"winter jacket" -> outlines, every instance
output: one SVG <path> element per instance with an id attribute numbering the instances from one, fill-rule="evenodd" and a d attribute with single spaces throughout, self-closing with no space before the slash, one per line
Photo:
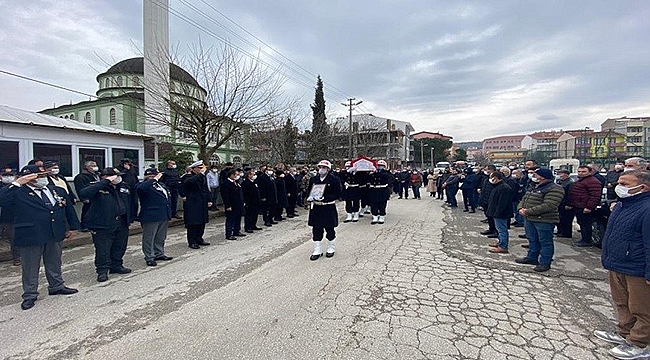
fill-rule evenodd
<path id="1" fill-rule="evenodd" d="M 418 173 L 414 173 L 412 174 L 411 175 L 411 186 L 420 187 L 422 186 L 423 178 L 422 180 L 422 175 Z"/>
<path id="2" fill-rule="evenodd" d="M 650 281 L 650 191 L 630 197 L 621 199 L 616 204 L 609 218 L 605 235 L 603 239 L 601 261 L 605 269 L 631 276 L 642 277 Z"/>
<path id="3" fill-rule="evenodd" d="M 496 184 L 493 184 L 493 188 L 490 195 L 486 212 L 486 216 L 501 219 L 507 219 L 513 217 L 512 204 L 512 196 L 513 192 L 509 185 L 502 181 Z"/>
<path id="4" fill-rule="evenodd" d="M 547 223 L 555 223 L 559 222 L 559 218 L 558 207 L 564 195 L 564 191 L 562 187 L 550 181 L 536 185 L 529 189 L 524 195 L 518 206 L 518 210 L 522 208 L 526 209 L 526 213 L 525 217 L 527 221 Z"/>
<path id="5" fill-rule="evenodd" d="M 602 186 L 599 180 L 590 174 L 589 176 L 580 179 L 571 186 L 567 204 L 572 207 L 581 209 L 582 208 L 586 208 L 592 210 L 599 204 L 601 198 Z"/>

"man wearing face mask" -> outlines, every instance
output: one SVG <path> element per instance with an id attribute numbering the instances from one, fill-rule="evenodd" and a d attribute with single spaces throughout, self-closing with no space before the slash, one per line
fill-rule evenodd
<path id="1" fill-rule="evenodd" d="M 277 196 L 277 189 L 275 185 L 275 180 L 273 176 L 274 172 L 273 169 L 265 165 L 261 165 L 256 182 L 257 181 L 260 194 L 260 198 L 262 215 L 265 226 L 269 227 L 278 223 L 273 220 L 273 212 L 278 201 Z"/>
<path id="2" fill-rule="evenodd" d="M 170 199 L 171 203 L 172 217 L 177 218 L 181 218 L 177 213 L 177 207 L 179 195 L 179 192 L 182 186 L 182 183 L 180 175 L 177 169 L 177 163 L 173 160 L 168 160 L 166 163 L 166 167 L 163 171 L 163 176 L 161 180 L 167 187 L 170 191 Z"/>
<path id="3" fill-rule="evenodd" d="M 60 169 L 59 165 L 56 161 L 52 160 L 45 160 L 44 163 L 44 167 L 48 174 L 49 184 L 59 187 L 65 191 L 69 197 L 69 201 L 71 201 L 74 205 L 76 202 L 76 197 L 64 176 L 60 175 Z"/>
<path id="4" fill-rule="evenodd" d="M 165 242 L 167 235 L 168 224 L 172 214 L 171 210 L 170 195 L 170 191 L 164 184 L 159 181 L 163 174 L 159 172 L 156 168 L 147 168 L 144 173 L 145 180 L 136 186 L 136 192 L 140 202 L 141 206 L 139 218 L 142 228 L 142 249 L 145 261 L 147 266 L 157 266 L 157 261 L 168 261 L 173 259 L 172 257 L 165 255 Z"/>
<path id="5" fill-rule="evenodd" d="M 241 232 L 241 218 L 244 213 L 244 201 L 241 187 L 239 183 L 240 178 L 240 174 L 236 169 L 232 169 L 228 172 L 226 180 L 221 186 L 221 194 L 226 217 L 225 228 L 225 236 L 226 240 L 237 240 L 237 237 L 247 236 Z"/>
<path id="6" fill-rule="evenodd" d="M 246 179 L 241 184 L 244 202 L 244 208 L 245 212 L 244 217 L 244 228 L 246 233 L 253 233 L 254 230 L 261 230 L 263 229 L 257 226 L 257 222 L 260 211 L 260 195 L 257 183 L 256 182 L 257 176 L 255 170 L 248 170 L 246 173 Z"/>
<path id="7" fill-rule="evenodd" d="M 618 183 L 618 179 L 623 172 L 624 168 L 624 164 L 620 163 L 617 163 L 614 168 L 614 169 L 609 171 L 606 176 L 607 196 L 607 200 L 616 200 L 617 198 L 616 194 L 614 190 Z"/>
<path id="8" fill-rule="evenodd" d="M 503 173 L 499 171 L 493 171 L 488 181 L 493 185 L 488 203 L 488 207 L 486 211 L 486 215 L 494 219 L 498 240 L 489 246 L 493 247 L 489 250 L 491 253 L 508 254 L 509 237 L 507 225 L 509 220 L 513 215 L 512 208 L 512 188 L 505 182 Z"/>
<path id="9" fill-rule="evenodd" d="M 0 208 L 0 238 L 6 239 L 9 243 L 12 256 L 12 261 L 14 266 L 21 266 L 19 248 L 15 246 L 13 221 L 14 217 L 13 209 L 9 207 Z M 6 166 L 1 175 L 2 182 L 0 184 L 0 190 L 4 187 L 9 187 L 16 178 L 15 173 L 12 168 Z"/>
<path id="10" fill-rule="evenodd" d="M 185 198 L 184 205 L 184 221 L 187 232 L 188 247 L 194 249 L 198 249 L 202 246 L 211 245 L 203 239 L 205 230 L 205 226 L 209 221 L 208 209 L 212 204 L 209 199 L 209 190 L 206 177 L 207 168 L 201 159 L 189 165 L 190 173 L 183 177 L 183 189 L 182 193 Z"/>
<path id="11" fill-rule="evenodd" d="M 85 223 L 84 224 L 84 219 L 89 207 L 89 200 L 81 197 L 80 193 L 82 189 L 92 184 L 98 183 L 100 181 L 99 168 L 96 162 L 91 160 L 84 161 L 84 167 L 81 173 L 75 176 L 73 181 L 75 188 L 75 190 L 79 196 L 79 200 L 83 203 L 81 211 L 81 231 L 87 231 L 87 227 Z"/>
<path id="12" fill-rule="evenodd" d="M 601 182 L 593 176 L 592 169 L 588 166 L 580 166 L 578 169 L 578 180 L 572 186 L 565 209 L 573 211 L 581 231 L 581 240 L 573 244 L 573 246 L 584 247 L 593 246 L 592 237 L 592 218 L 591 214 L 600 201 L 602 190 Z"/>
<path id="13" fill-rule="evenodd" d="M 217 201 L 220 191 L 219 187 L 220 187 L 219 171 L 216 165 L 211 165 L 210 170 L 206 173 L 206 177 L 210 191 L 210 200 L 213 204 L 209 210 L 216 211 L 218 206 L 216 205 Z"/>
<path id="14" fill-rule="evenodd" d="M 619 346 L 609 350 L 609 354 L 619 359 L 637 359 L 650 357 L 650 351 L 647 347 L 650 343 L 650 285 L 650 172 L 641 170 L 626 171 L 620 176 L 615 190 L 620 200 L 615 206 L 610 216 L 603 241 L 601 258 L 603 267 L 608 270 L 611 295 L 617 311 L 618 322 L 616 331 L 595 331 L 594 336 Z"/>
<path id="15" fill-rule="evenodd" d="M 567 208 L 569 196 L 573 182 L 569 175 L 570 175 L 569 171 L 565 169 L 559 169 L 557 172 L 556 183 L 564 188 L 564 196 L 558 208 L 559 220 L 557 227 L 557 237 L 571 238 L 572 236 L 574 214 L 572 210 Z"/>
<path id="16" fill-rule="evenodd" d="M 529 242 L 529 249 L 526 257 L 516 259 L 516 263 L 536 265 L 533 270 L 537 272 L 544 272 L 550 269 L 554 253 L 553 234 L 554 225 L 559 221 L 558 207 L 564 195 L 564 191 L 562 187 L 553 182 L 554 176 L 550 169 L 542 168 L 538 168 L 532 173 L 531 182 L 535 184 L 524 194 L 523 198 L 518 207 L 518 212 L 525 217 L 525 226 L 526 236 Z"/>
<path id="17" fill-rule="evenodd" d="M 90 185 L 79 191 L 79 197 L 89 200 L 89 208 L 83 221 L 90 230 L 95 248 L 95 264 L 98 282 L 108 281 L 108 273 L 127 274 L 132 270 L 123 266 L 123 257 L 126 250 L 129 232 L 129 225 L 134 221 L 135 215 L 132 198 L 133 194 L 128 186 L 124 184 L 121 177 L 122 173 L 116 168 L 108 167 L 101 171 L 102 180 L 95 184 Z"/>
<path id="18" fill-rule="evenodd" d="M 317 260 L 323 255 L 321 244 L 323 237 L 326 231 L 326 237 L 329 241 L 326 253 L 327 258 L 334 256 L 335 248 L 335 229 L 338 225 L 338 216 L 336 202 L 341 197 L 341 185 L 340 181 L 337 177 L 330 173 L 331 167 L 331 163 L 327 160 L 321 160 L 318 164 L 318 174 L 310 179 L 310 194 L 307 199 L 311 204 L 311 209 L 309 213 L 308 225 L 312 227 L 313 251 L 310 260 Z M 324 186 L 324 191 L 316 195 L 314 192 L 314 185 Z M 318 195 L 318 198 L 313 197 Z"/>
<path id="19" fill-rule="evenodd" d="M 21 309 L 27 310 L 33 307 L 38 296 L 38 282 L 41 259 L 45 267 L 49 295 L 69 295 L 79 292 L 64 285 L 61 268 L 62 241 L 73 237 L 79 227 L 79 222 L 72 204 L 68 201 L 64 191 L 48 184 L 47 173 L 42 166 L 34 165 L 26 165 L 19 174 L 20 177 L 7 186 L 0 188 L 0 207 L 13 209 L 15 229 L 15 244 L 20 249 L 22 270 L 23 298 Z"/>
<path id="20" fill-rule="evenodd" d="M 391 181 L 392 177 L 391 174 L 386 171 L 387 165 L 386 161 L 380 159 L 377 163 L 377 171 L 370 174 L 369 184 L 371 213 L 373 216 L 371 224 L 383 224 L 385 220 L 387 203 L 390 197 L 391 191 Z"/>
<path id="21" fill-rule="evenodd" d="M 296 206 L 298 199 L 298 194 L 299 190 L 298 183 L 298 174 L 296 168 L 291 167 L 289 171 L 285 177 L 285 184 L 287 195 L 288 206 L 286 207 L 287 217 L 290 218 L 298 217 L 299 216 L 296 212 Z"/>

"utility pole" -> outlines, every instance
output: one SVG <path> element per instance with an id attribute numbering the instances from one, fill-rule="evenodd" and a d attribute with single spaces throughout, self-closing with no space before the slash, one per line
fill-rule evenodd
<path id="1" fill-rule="evenodd" d="M 357 99 L 353 98 L 349 98 L 347 103 L 341 103 L 341 105 L 348 107 L 349 107 L 349 119 L 348 142 L 348 159 L 352 161 L 353 155 L 353 143 L 352 130 L 353 132 L 352 114 L 353 106 L 359 105 L 364 101 L 360 100 L 355 103 L 352 102 Z"/>

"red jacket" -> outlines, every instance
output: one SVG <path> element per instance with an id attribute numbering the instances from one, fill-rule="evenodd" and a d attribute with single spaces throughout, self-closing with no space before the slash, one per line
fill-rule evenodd
<path id="1" fill-rule="evenodd" d="M 568 201 L 567 205 L 576 208 L 586 208 L 592 210 L 599 204 L 601 198 L 602 186 L 601 182 L 593 176 L 591 175 L 580 179 L 570 186 Z"/>

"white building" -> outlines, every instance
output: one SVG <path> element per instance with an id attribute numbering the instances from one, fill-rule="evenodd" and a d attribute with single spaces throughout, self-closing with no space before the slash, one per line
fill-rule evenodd
<path id="1" fill-rule="evenodd" d="M 69 180 L 81 171 L 85 160 L 95 160 L 100 168 L 118 165 L 122 158 L 131 158 L 137 165 L 138 174 L 142 175 L 146 166 L 144 158 L 144 141 L 152 138 L 144 134 L 112 127 L 91 124 L 13 108 L 0 104 L 0 166 L 9 166 L 18 170 L 32 159 L 55 160 L 59 162 L 62 174 Z"/>

